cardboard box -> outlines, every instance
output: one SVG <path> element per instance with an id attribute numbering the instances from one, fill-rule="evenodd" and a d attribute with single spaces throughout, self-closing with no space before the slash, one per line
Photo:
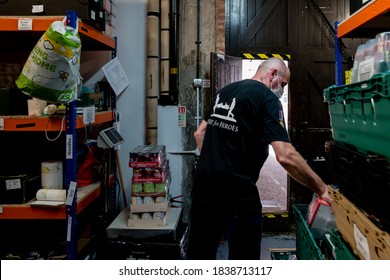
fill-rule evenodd
<path id="1" fill-rule="evenodd" d="M 0 175 L 0 204 L 23 204 L 35 198 L 37 192 L 41 187 L 41 176 L 30 177 L 25 174 L 22 175 L 6 176 Z"/>
<path id="2" fill-rule="evenodd" d="M 166 225 L 167 218 L 169 213 L 169 211 L 168 211 L 164 213 L 164 218 L 162 219 L 151 219 L 147 220 L 141 219 L 131 219 L 129 216 L 128 221 L 128 226 L 129 228 L 146 229 L 150 229 L 162 227 L 165 225 Z"/>
<path id="3" fill-rule="evenodd" d="M 369 219 L 367 215 L 346 198 L 338 189 L 333 189 L 331 195 L 333 198 L 332 208 L 336 218 L 336 224 L 339 231 L 343 237 L 349 244 L 355 253 L 360 259 L 375 260 L 390 260 L 390 234 L 387 232 L 382 230 Z"/>
<path id="4" fill-rule="evenodd" d="M 169 206 L 168 199 L 168 193 L 158 194 L 144 195 L 140 195 L 132 193 L 131 199 L 130 202 L 130 209 L 131 213 L 152 212 L 161 212 L 161 211 L 165 212 L 167 211 Z"/>
<path id="5" fill-rule="evenodd" d="M 163 202 L 165 203 L 144 204 L 132 204 L 130 205 L 131 213 L 153 212 L 166 212 L 168 209 L 168 202 Z"/>

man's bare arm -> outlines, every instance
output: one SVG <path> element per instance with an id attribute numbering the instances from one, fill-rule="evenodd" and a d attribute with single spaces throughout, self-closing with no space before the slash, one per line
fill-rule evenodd
<path id="1" fill-rule="evenodd" d="M 203 120 L 196 131 L 195 130 L 194 135 L 199 152 L 201 152 L 202 147 L 206 130 L 207 126 L 207 122 L 204 120 Z"/>
<path id="2" fill-rule="evenodd" d="M 330 203 L 331 199 L 328 193 L 327 185 L 323 181 L 311 168 L 300 154 L 296 150 L 291 144 L 286 142 L 280 141 L 275 141 L 271 143 L 271 144 L 275 152 L 277 161 L 281 164 L 286 171 L 296 180 L 314 192 L 316 192 L 321 198 Z"/>

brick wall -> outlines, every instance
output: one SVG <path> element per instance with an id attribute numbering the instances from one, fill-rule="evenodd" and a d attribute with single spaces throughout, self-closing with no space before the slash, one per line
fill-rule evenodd
<path id="1" fill-rule="evenodd" d="M 225 0 L 215 0 L 215 6 L 216 4 L 215 11 L 216 20 L 215 18 L 216 25 L 215 28 L 216 33 L 215 36 L 216 36 L 215 41 L 216 46 L 215 47 L 217 53 L 225 53 Z"/>

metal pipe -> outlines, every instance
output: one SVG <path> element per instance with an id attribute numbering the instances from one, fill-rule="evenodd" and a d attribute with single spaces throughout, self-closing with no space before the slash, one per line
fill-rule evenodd
<path id="1" fill-rule="evenodd" d="M 197 109 L 197 114 L 196 118 L 197 128 L 199 128 L 199 123 L 200 115 L 199 111 L 200 103 L 199 90 L 200 92 L 199 87 L 196 88 L 197 96 L 197 104 L 196 104 L 197 106 L 196 111 Z"/>
<path id="2" fill-rule="evenodd" d="M 196 55 L 197 53 L 196 62 L 196 77 L 197 79 L 200 78 L 200 43 L 201 45 L 200 36 L 200 0 L 198 0 L 197 3 L 197 35 L 196 42 L 195 42 L 197 46 Z"/>
<path id="3" fill-rule="evenodd" d="M 179 17 L 178 9 L 179 5 L 179 0 L 171 0 L 170 7 L 170 54 L 169 61 L 171 70 L 169 76 L 170 76 L 169 83 L 170 94 L 174 104 L 178 104 L 178 86 L 177 81 L 178 73 L 177 68 L 178 70 L 178 53 L 179 31 L 178 33 L 179 24 L 178 26 L 179 21 L 178 17 Z"/>

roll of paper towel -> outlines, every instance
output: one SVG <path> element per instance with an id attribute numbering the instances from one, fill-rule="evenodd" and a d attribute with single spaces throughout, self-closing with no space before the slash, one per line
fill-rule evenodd
<path id="1" fill-rule="evenodd" d="M 62 189 L 63 187 L 63 172 L 62 161 L 46 161 L 41 163 L 41 180 L 42 188 L 45 189 Z"/>
<path id="2" fill-rule="evenodd" d="M 54 189 L 39 189 L 36 195 L 36 199 L 42 201 L 58 201 L 65 202 L 66 200 L 66 190 Z"/>

